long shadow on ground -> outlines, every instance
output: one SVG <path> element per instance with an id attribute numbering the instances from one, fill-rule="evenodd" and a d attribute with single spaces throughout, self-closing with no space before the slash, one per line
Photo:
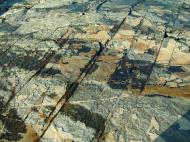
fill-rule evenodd
<path id="1" fill-rule="evenodd" d="M 9 10 L 9 8 L 11 8 L 14 4 L 19 3 L 24 1 L 26 0 L 0 0 L 0 16 L 5 13 L 5 12 Z"/>
<path id="2" fill-rule="evenodd" d="M 187 112 L 179 119 L 174 123 L 167 129 L 161 134 L 159 135 L 161 136 L 157 138 L 154 142 L 161 142 L 161 141 L 160 137 L 164 140 L 167 142 L 190 142 L 190 111 Z"/>

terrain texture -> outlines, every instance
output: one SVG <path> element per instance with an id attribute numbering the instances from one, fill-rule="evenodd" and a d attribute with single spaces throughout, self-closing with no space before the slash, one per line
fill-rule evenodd
<path id="1" fill-rule="evenodd" d="M 0 142 L 83 142 L 190 142 L 190 0 L 0 0 Z"/>

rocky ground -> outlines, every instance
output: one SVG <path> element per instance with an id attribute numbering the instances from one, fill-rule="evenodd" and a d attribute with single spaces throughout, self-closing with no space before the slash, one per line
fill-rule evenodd
<path id="1" fill-rule="evenodd" d="M 190 0 L 184 0 L 64 0 L 0 0 L 0 142 L 73 142 L 190 142 Z"/>

